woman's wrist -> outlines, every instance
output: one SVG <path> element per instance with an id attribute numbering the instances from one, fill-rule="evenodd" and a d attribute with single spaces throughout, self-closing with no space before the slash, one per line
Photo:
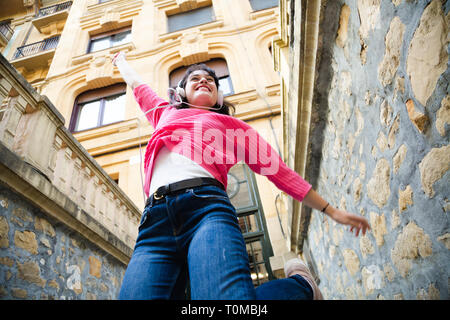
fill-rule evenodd
<path id="1" fill-rule="evenodd" d="M 328 204 L 326 208 L 323 212 L 324 213 L 331 217 L 333 216 L 336 210 L 336 208 L 335 208 L 329 204 Z"/>

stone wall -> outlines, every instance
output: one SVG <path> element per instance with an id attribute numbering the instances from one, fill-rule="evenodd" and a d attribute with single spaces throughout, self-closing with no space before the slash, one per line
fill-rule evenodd
<path id="1" fill-rule="evenodd" d="M 64 119 L 47 97 L 39 95 L 23 77 L 0 54 L 0 299 L 116 299 L 126 266 L 131 256 L 141 213 L 126 195 L 64 126 Z"/>
<path id="2" fill-rule="evenodd" d="M 116 259 L 63 224 L 52 218 L 28 202 L 20 195 L 14 192 L 4 184 L 0 184 L 0 299 L 116 299 L 118 294 L 126 266 Z"/>
<path id="3" fill-rule="evenodd" d="M 322 8 L 319 71 L 315 90 L 313 120 L 327 122 L 324 130 L 311 129 L 311 141 L 323 141 L 319 163 L 308 162 L 309 169 L 320 168 L 316 187 L 319 193 L 336 206 L 364 216 L 370 221 L 372 231 L 365 236 L 356 238 L 345 228 L 317 212 L 312 215 L 309 227 L 307 245 L 320 277 L 320 287 L 327 299 L 448 299 L 450 278 L 449 169 L 450 164 L 449 127 L 450 111 L 449 84 L 450 72 L 448 66 L 450 1 L 366 0 L 349 0 L 345 1 L 327 1 Z"/>

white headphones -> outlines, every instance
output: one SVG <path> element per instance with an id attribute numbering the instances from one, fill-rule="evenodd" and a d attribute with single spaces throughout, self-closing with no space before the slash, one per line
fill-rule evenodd
<path id="1" fill-rule="evenodd" d="M 180 80 L 177 85 L 176 90 L 177 94 L 183 98 L 187 97 L 186 96 L 186 94 L 184 88 L 181 87 L 181 84 L 182 80 Z M 217 103 L 221 108 L 223 105 L 224 97 L 223 92 L 222 90 L 218 90 L 217 97 Z"/>

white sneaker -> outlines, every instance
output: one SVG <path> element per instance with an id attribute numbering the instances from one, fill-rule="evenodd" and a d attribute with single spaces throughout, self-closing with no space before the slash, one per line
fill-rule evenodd
<path id="1" fill-rule="evenodd" d="M 286 277 L 289 277 L 297 274 L 303 277 L 310 285 L 313 291 L 313 300 L 324 300 L 320 290 L 317 285 L 308 267 L 302 260 L 298 258 L 294 258 L 287 261 L 284 266 L 284 270 Z"/>

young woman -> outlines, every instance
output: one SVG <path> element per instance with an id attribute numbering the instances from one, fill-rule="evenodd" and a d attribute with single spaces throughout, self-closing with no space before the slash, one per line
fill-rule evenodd
<path id="1" fill-rule="evenodd" d="M 123 53 L 119 53 L 113 60 L 127 84 L 132 88 L 137 101 L 148 120 L 155 130 L 147 145 L 144 162 L 145 176 L 144 191 L 148 197 L 140 224 L 134 252 L 127 268 L 119 295 L 119 299 L 184 299 L 187 282 L 189 277 L 191 299 L 321 299 L 321 294 L 305 264 L 299 259 L 290 260 L 284 267 L 287 278 L 270 281 L 254 289 L 251 279 L 247 252 L 235 212 L 226 192 L 228 170 L 242 159 L 254 172 L 264 175 L 280 189 L 311 208 L 320 210 L 339 223 L 347 225 L 356 230 L 356 237 L 370 228 L 366 219 L 331 206 L 312 189 L 311 185 L 285 164 L 276 152 L 248 124 L 229 115 L 232 106 L 223 102 L 223 97 L 218 89 L 219 83 L 214 71 L 203 64 L 190 66 L 178 85 L 177 92 L 171 92 L 171 104 L 156 95 L 151 89 L 128 64 Z"/>

